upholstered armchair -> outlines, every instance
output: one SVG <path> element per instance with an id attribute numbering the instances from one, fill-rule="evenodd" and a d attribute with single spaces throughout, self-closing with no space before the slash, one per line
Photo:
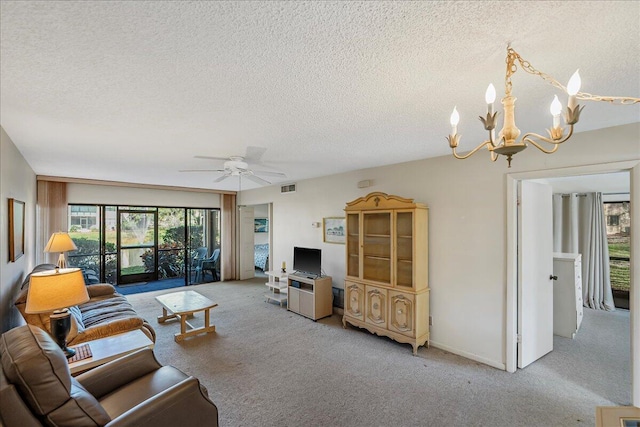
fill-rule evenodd
<path id="1" fill-rule="evenodd" d="M 218 412 L 216 407 L 208 398 L 207 393 L 196 378 L 187 375 L 173 367 L 159 365 L 151 349 L 142 350 L 93 369 L 75 377 L 70 376 L 67 359 L 59 347 L 47 333 L 35 326 L 24 325 L 4 333 L 0 338 L 1 369 L 0 374 L 0 424 L 8 427 L 19 426 L 23 427 L 47 425 L 52 426 L 176 426 L 181 425 L 218 426 Z"/>

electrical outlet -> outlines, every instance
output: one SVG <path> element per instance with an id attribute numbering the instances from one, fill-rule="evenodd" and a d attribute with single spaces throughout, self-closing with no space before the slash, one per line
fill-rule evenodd
<path id="1" fill-rule="evenodd" d="M 433 325 L 433 321 L 432 316 L 429 316 L 429 324 L 430 326 Z"/>

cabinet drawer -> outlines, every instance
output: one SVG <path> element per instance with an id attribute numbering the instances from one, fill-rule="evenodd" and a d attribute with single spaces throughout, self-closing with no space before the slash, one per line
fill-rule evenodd
<path id="1" fill-rule="evenodd" d="M 389 291 L 389 329 L 410 337 L 415 337 L 415 295 L 411 294 L 407 294 L 395 291 Z"/>
<path id="2" fill-rule="evenodd" d="M 366 293 L 365 318 L 366 322 L 382 328 L 387 328 L 388 300 L 388 290 L 371 286 L 365 286 Z"/>
<path id="3" fill-rule="evenodd" d="M 345 281 L 344 311 L 345 315 L 359 320 L 364 321 L 365 302 L 364 299 L 364 286 L 363 284 Z"/>

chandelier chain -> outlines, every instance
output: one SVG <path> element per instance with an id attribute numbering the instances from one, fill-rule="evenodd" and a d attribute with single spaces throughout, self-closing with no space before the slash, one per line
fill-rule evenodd
<path id="1" fill-rule="evenodd" d="M 524 71 L 530 74 L 538 76 L 552 85 L 566 92 L 566 87 L 549 75 L 534 68 L 529 61 L 524 60 L 513 48 L 508 47 L 507 52 L 507 71 L 505 81 L 505 93 L 510 96 L 512 85 L 511 76 L 517 71 L 516 60 Z M 612 104 L 629 105 L 640 103 L 640 98 L 627 97 L 605 96 L 594 95 L 586 92 L 577 92 L 576 98 L 584 100 L 608 102 Z"/>

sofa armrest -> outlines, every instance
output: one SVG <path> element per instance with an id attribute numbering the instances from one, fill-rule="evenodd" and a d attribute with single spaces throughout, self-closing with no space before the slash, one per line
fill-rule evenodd
<path id="1" fill-rule="evenodd" d="M 88 392 L 98 399 L 118 388 L 160 368 L 162 365 L 157 361 L 153 352 L 151 349 L 143 349 L 122 357 L 90 370 L 77 376 L 76 379 Z"/>
<path id="2" fill-rule="evenodd" d="M 99 283 L 95 284 L 91 284 L 86 286 L 86 288 L 90 298 L 95 298 L 97 297 L 113 295 L 116 291 L 114 286 L 110 284 L 106 283 Z"/>
<path id="3" fill-rule="evenodd" d="M 109 422 L 106 427 L 130 426 L 169 427 L 180 425 L 196 425 L 218 426 L 218 410 L 214 403 L 204 395 L 197 379 L 189 377 L 138 405 Z"/>

